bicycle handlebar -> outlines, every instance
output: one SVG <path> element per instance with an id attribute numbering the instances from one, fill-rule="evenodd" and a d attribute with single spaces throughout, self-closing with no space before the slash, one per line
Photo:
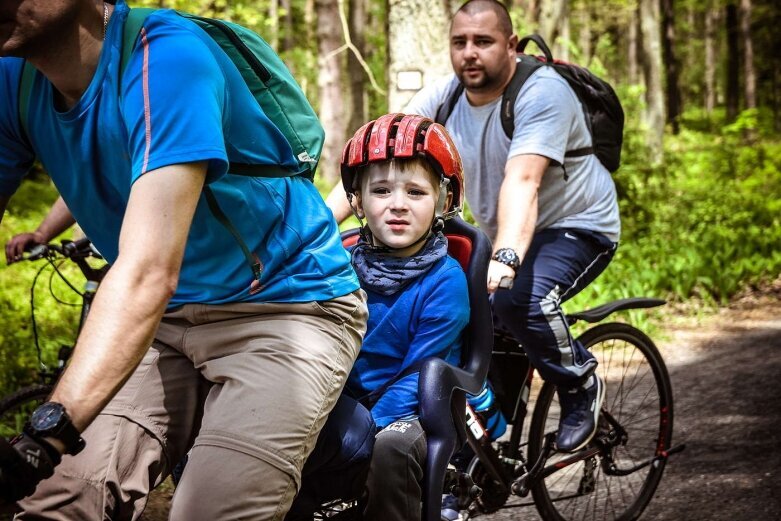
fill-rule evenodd
<path id="1" fill-rule="evenodd" d="M 70 259 L 93 257 L 99 260 L 103 258 L 93 247 L 91 241 L 87 238 L 83 238 L 76 241 L 69 241 L 65 240 L 59 245 L 54 243 L 42 244 L 38 244 L 32 247 L 29 252 L 23 259 L 31 261 L 39 260 L 46 257 L 52 257 L 51 251 L 65 258 Z"/>
<path id="2" fill-rule="evenodd" d="M 44 259 L 54 260 L 57 256 L 73 261 L 80 269 L 86 278 L 91 281 L 100 282 L 108 269 L 108 265 L 98 268 L 91 267 L 85 260 L 88 257 L 102 260 L 103 258 L 92 245 L 91 241 L 87 237 L 74 241 L 63 240 L 60 245 L 53 243 L 34 245 L 22 260 L 33 261 Z"/>

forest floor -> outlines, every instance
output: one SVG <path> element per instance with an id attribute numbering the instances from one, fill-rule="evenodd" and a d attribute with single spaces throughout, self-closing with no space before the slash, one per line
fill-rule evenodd
<path id="1" fill-rule="evenodd" d="M 668 365 L 675 393 L 674 444 L 686 442 L 686 451 L 671 458 L 655 496 L 642 519 L 704 521 L 781 520 L 781 400 L 781 279 L 759 290 L 744 293 L 729 306 L 712 313 L 701 314 L 695 310 L 686 310 L 687 318 L 671 321 L 655 337 Z M 167 518 L 171 489 L 166 486 L 154 493 L 143 517 L 144 521 L 162 521 Z M 480 518 L 488 521 L 530 521 L 540 519 L 533 507 L 506 510 Z"/>

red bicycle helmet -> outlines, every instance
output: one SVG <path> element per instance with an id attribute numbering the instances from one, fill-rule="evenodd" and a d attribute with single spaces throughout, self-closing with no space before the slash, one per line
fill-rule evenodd
<path id="1" fill-rule="evenodd" d="M 357 189 L 356 177 L 362 168 L 371 163 L 380 163 L 389 161 L 395 158 L 423 157 L 442 178 L 441 191 L 446 185 L 453 194 L 451 203 L 448 208 L 441 209 L 438 213 L 447 218 L 459 212 L 463 204 L 463 168 L 459 154 L 451 138 L 443 126 L 428 118 L 418 115 L 407 115 L 400 113 L 389 113 L 363 125 L 346 144 L 343 152 L 341 164 L 341 176 L 344 189 L 349 194 L 353 194 Z"/>

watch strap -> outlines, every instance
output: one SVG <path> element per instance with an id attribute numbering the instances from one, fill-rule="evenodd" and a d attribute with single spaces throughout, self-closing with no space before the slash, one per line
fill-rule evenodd
<path id="1" fill-rule="evenodd" d="M 76 455 L 85 447 L 85 442 L 81 436 L 80 432 L 76 429 L 67 413 L 63 410 L 62 415 L 57 425 L 49 429 L 41 430 L 34 428 L 30 421 L 26 422 L 23 429 L 24 433 L 36 440 L 51 446 L 45 439 L 48 437 L 56 439 L 62 442 L 65 447 L 65 454 Z"/>
<path id="2" fill-rule="evenodd" d="M 492 257 L 492 259 L 497 261 L 510 267 L 514 269 L 518 268 L 520 265 L 520 259 L 516 252 L 511 248 L 501 248 L 496 251 Z"/>

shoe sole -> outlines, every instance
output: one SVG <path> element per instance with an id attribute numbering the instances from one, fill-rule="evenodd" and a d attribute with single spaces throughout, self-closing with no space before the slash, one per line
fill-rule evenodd
<path id="1" fill-rule="evenodd" d="M 594 410 L 594 428 L 587 438 L 579 446 L 564 452 L 572 453 L 576 452 L 586 447 L 592 440 L 598 429 L 598 423 L 602 405 L 604 398 L 605 384 L 601 378 L 597 377 L 597 395 L 596 404 Z"/>

